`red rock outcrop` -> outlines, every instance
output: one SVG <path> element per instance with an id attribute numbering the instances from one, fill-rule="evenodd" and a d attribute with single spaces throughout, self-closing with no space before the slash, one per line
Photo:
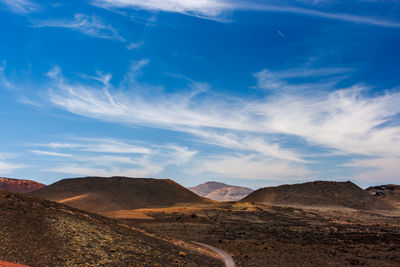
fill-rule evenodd
<path id="1" fill-rule="evenodd" d="M 15 179 L 11 178 L 0 177 L 0 190 L 6 190 L 11 192 L 20 193 L 28 193 L 44 187 L 45 187 L 45 185 L 31 180 Z"/>

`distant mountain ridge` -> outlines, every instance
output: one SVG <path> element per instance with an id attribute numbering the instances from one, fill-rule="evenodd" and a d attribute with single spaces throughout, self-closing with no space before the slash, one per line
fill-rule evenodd
<path id="1" fill-rule="evenodd" d="M 45 185 L 31 180 L 18 179 L 12 178 L 0 177 L 0 190 L 4 190 L 17 193 L 28 193 L 39 189 L 45 187 Z"/>
<path id="2" fill-rule="evenodd" d="M 85 177 L 79 178 L 64 179 L 39 190 L 32 192 L 32 195 L 65 204 L 77 208 L 94 212 L 108 212 L 120 210 L 128 210 L 141 208 L 162 207 L 170 206 L 182 203 L 208 203 L 212 201 L 195 194 L 189 190 L 173 181 L 168 179 L 139 178 L 119 177 Z"/>
<path id="3" fill-rule="evenodd" d="M 188 188 L 193 192 L 199 195 L 213 200 L 222 201 L 237 201 L 241 199 L 246 196 L 254 190 L 246 187 L 227 185 L 227 184 L 211 181 L 212 182 L 207 182 L 194 187 Z"/>
<path id="4" fill-rule="evenodd" d="M 389 203 L 373 197 L 373 196 L 350 181 L 344 182 L 316 181 L 299 184 L 285 185 L 262 188 L 253 192 L 240 201 L 245 202 L 249 202 L 273 204 L 288 205 L 317 206 L 338 206 L 363 210 L 384 209 L 386 210 L 395 209 L 395 207 Z"/>

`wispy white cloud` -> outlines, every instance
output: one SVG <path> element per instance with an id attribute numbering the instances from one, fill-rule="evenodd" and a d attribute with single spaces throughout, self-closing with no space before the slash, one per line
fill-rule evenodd
<path id="1" fill-rule="evenodd" d="M 138 125 L 187 133 L 202 142 L 227 148 L 245 155 L 239 159 L 231 158 L 231 162 L 241 161 L 246 167 L 260 169 L 261 161 L 269 162 L 274 159 L 274 165 L 280 166 L 281 175 L 292 176 L 297 170 L 298 176 L 310 173 L 305 167 L 308 162 L 303 155 L 296 152 L 296 147 L 283 148 L 283 140 L 288 137 L 296 137 L 306 144 L 332 150 L 345 155 L 355 156 L 360 155 L 381 158 L 397 157 L 400 150 L 400 127 L 394 118 L 400 114 L 400 92 L 393 90 L 380 95 L 370 95 L 368 87 L 357 85 L 350 88 L 322 90 L 317 94 L 300 95 L 295 91 L 285 90 L 270 94 L 263 99 L 253 100 L 236 99 L 231 97 L 216 96 L 206 91 L 181 93 L 148 97 L 143 93 L 133 74 L 130 83 L 123 85 L 128 88 L 131 83 L 131 90 L 115 90 L 109 87 L 69 83 L 61 76 L 54 77 L 52 88 L 49 92 L 50 101 L 55 105 L 76 114 L 97 119 L 134 126 Z M 347 69 L 298 69 L 275 73 L 269 71 L 269 79 L 275 79 L 277 83 L 287 87 L 297 86 L 291 79 L 298 77 L 316 77 L 335 76 L 348 71 Z M 262 88 L 266 78 L 258 75 L 258 84 Z M 216 172 L 216 167 L 211 162 L 203 165 Z M 229 164 L 221 159 L 221 167 Z M 138 71 L 144 64 L 139 64 Z"/>
<path id="2" fill-rule="evenodd" d="M 350 72 L 353 70 L 350 68 L 315 68 L 299 67 L 301 68 L 285 69 L 287 70 L 278 71 L 274 71 L 272 72 L 266 69 L 259 73 L 258 74 L 260 77 L 264 75 L 268 75 L 268 78 L 272 76 L 277 79 L 285 79 L 283 80 L 296 78 L 323 77 L 329 77 L 335 75 L 339 75 Z"/>
<path id="3" fill-rule="evenodd" d="M 187 132 L 201 138 L 202 142 L 244 152 L 255 152 L 267 157 L 294 162 L 307 163 L 308 161 L 302 158 L 302 155 L 295 152 L 291 150 L 281 148 L 279 144 L 267 140 L 259 134 L 256 135 L 251 133 L 236 132 L 228 131 L 229 132 L 223 131 L 223 132 L 215 130 L 199 129 L 187 129 Z"/>
<path id="4" fill-rule="evenodd" d="M 10 162 L 10 158 L 14 158 L 18 156 L 17 155 L 8 153 L 0 153 L 0 176 L 9 174 L 16 170 L 26 168 L 27 166 L 23 164 L 14 163 Z"/>
<path id="5" fill-rule="evenodd" d="M 168 151 L 169 158 L 166 164 L 171 165 L 171 164 L 179 166 L 183 165 L 189 162 L 198 152 L 199 151 L 189 149 L 188 147 L 175 145 L 167 145 L 160 147 L 163 149 L 169 150 Z"/>
<path id="6" fill-rule="evenodd" d="M 103 153 L 108 153 L 131 154 L 152 154 L 152 149 L 147 147 L 129 144 L 113 139 L 96 139 L 90 138 L 92 139 L 83 139 L 89 143 L 85 144 L 81 144 L 82 151 L 96 152 Z"/>
<path id="7" fill-rule="evenodd" d="M 198 162 L 195 168 L 191 170 L 200 174 L 211 173 L 218 177 L 227 178 L 255 179 L 268 180 L 302 180 L 313 173 L 304 166 L 295 164 L 285 161 L 279 161 L 266 157 L 259 157 L 252 155 L 233 155 L 206 159 Z"/>
<path id="8" fill-rule="evenodd" d="M 104 154 L 106 155 L 86 156 L 82 156 L 76 159 L 77 161 L 87 163 L 92 163 L 93 165 L 102 166 L 106 166 L 111 167 L 115 165 L 116 164 L 136 164 L 136 161 L 132 158 L 128 156 L 120 156 L 110 155 Z"/>
<path id="9" fill-rule="evenodd" d="M 362 159 L 355 159 L 350 162 L 342 165 L 348 167 L 357 168 L 359 171 L 355 174 L 354 178 L 358 180 L 363 182 L 376 183 L 377 180 L 381 180 L 387 183 L 398 183 L 399 179 L 400 167 L 400 157 L 380 157 L 382 158 Z"/>
<path id="10" fill-rule="evenodd" d="M 268 69 L 265 69 L 253 75 L 258 81 L 257 87 L 267 90 L 277 90 L 281 91 L 295 90 L 299 91 L 310 90 L 319 90 L 323 89 L 326 90 L 332 88 L 347 75 L 348 75 L 355 70 L 348 68 L 310 68 L 306 66 L 292 69 L 288 69 L 280 71 L 272 71 Z M 306 83 L 307 82 L 295 83 L 291 82 L 296 79 L 301 79 L 304 78 L 313 78 L 312 82 Z"/>
<path id="11" fill-rule="evenodd" d="M 26 166 L 22 164 L 15 164 L 7 162 L 1 161 L 0 162 L 0 173 L 5 175 L 8 174 L 9 174 L 18 169 L 25 168 Z"/>
<path id="12" fill-rule="evenodd" d="M 308 8 L 300 7 L 290 4 L 284 3 L 273 5 L 261 3 L 251 2 L 240 2 L 242 3 L 236 2 L 234 5 L 236 9 L 249 10 L 254 10 L 266 12 L 271 12 L 288 13 L 322 18 L 348 22 L 362 24 L 384 27 L 395 28 L 400 28 L 400 22 L 396 21 L 388 20 L 383 17 L 365 16 L 355 14 L 341 13 L 337 12 L 321 11 Z"/>
<path id="13" fill-rule="evenodd" d="M 260 103 L 253 106 L 253 112 L 268 114 L 267 124 L 270 131 L 302 137 L 309 142 L 338 150 L 348 154 L 371 155 L 397 155 L 400 148 L 400 141 L 398 137 L 400 133 L 400 128 L 399 124 L 387 125 L 394 117 L 400 113 L 400 108 L 397 104 L 400 99 L 400 91 L 387 92 L 383 95 L 372 97 L 367 95 L 368 88 L 361 86 L 355 86 L 351 88 L 339 90 L 315 97 L 309 96 L 302 96 L 284 95 L 266 104 Z"/>
<path id="14" fill-rule="evenodd" d="M 89 16 L 82 14 L 75 14 L 74 19 L 70 20 L 58 20 L 38 21 L 33 23 L 32 27 L 42 27 L 63 28 L 70 29 L 92 37 L 115 40 L 125 42 L 125 38 L 121 37 L 117 30 L 112 26 L 104 22 L 99 18 L 95 16 Z"/>
<path id="15" fill-rule="evenodd" d="M 73 150 L 91 152 L 103 153 L 107 153 L 128 154 L 149 154 L 153 153 L 152 149 L 148 147 L 137 145 L 131 144 L 117 140 L 108 138 L 109 139 L 95 138 L 78 138 L 74 141 L 78 142 L 69 142 L 65 143 L 61 142 L 53 142 L 45 144 L 29 144 L 33 146 L 46 147 L 57 150 L 59 149 L 62 150 L 69 149 Z"/>
<path id="16" fill-rule="evenodd" d="M 221 103 L 221 107 L 216 103 L 207 102 L 202 104 L 196 103 L 197 109 L 193 110 L 193 100 L 198 94 L 191 92 L 185 95 L 175 95 L 168 97 L 153 98 L 148 101 L 142 99 L 140 95 L 135 95 L 131 98 L 120 94 L 114 95 L 104 88 L 99 91 L 95 88 L 67 85 L 60 81 L 64 79 L 57 78 L 58 91 L 50 91 L 50 97 L 52 102 L 67 109 L 72 112 L 110 121 L 119 121 L 120 123 L 137 124 L 189 133 L 201 138 L 201 141 L 228 148 L 260 153 L 272 157 L 300 162 L 306 162 L 294 152 L 280 148 L 277 142 L 267 142 L 264 137 L 255 137 L 251 134 L 239 135 L 235 133 L 223 133 L 216 130 L 225 129 L 239 131 L 247 128 L 246 132 L 253 132 L 264 133 L 249 121 L 246 115 L 239 110 L 232 112 L 230 103 Z M 131 85 L 136 86 L 142 86 L 133 80 L 135 75 L 131 74 Z M 136 92 L 143 91 L 137 88 L 132 88 Z M 140 66 L 144 65 L 139 61 Z"/>
<path id="17" fill-rule="evenodd" d="M 41 171 L 52 172 L 83 176 L 88 175 L 112 176 L 117 175 L 138 177 L 149 176 L 155 176 L 161 173 L 166 167 L 171 165 L 182 166 L 191 160 L 197 151 L 181 146 L 170 144 L 163 145 L 145 144 L 141 147 L 119 140 L 104 138 L 76 138 L 75 143 L 61 143 L 55 142 L 44 144 L 26 144 L 29 146 L 43 147 L 53 149 L 49 151 L 39 150 L 28 150 L 31 152 L 43 156 L 47 156 L 49 161 L 53 163 L 51 168 L 46 168 Z"/>
<path id="18" fill-rule="evenodd" d="M 143 0 L 145 1 L 137 0 L 95 0 L 91 2 L 98 6 L 109 8 L 127 8 L 142 9 L 156 11 L 160 11 L 173 12 L 203 17 L 212 18 L 218 17 L 223 12 L 229 10 L 232 6 L 228 1 L 222 0 Z"/>
<path id="19" fill-rule="evenodd" d="M 46 156 L 63 157 L 70 157 L 73 155 L 62 153 L 60 153 L 52 151 L 35 150 L 29 150 L 29 152 L 30 152 L 37 155 L 42 156 Z"/>
<path id="20" fill-rule="evenodd" d="M 109 9 L 112 8 L 128 8 L 179 13 L 217 20 L 224 14 L 236 10 L 243 10 L 264 12 L 285 13 L 316 17 L 328 19 L 375 26 L 395 28 L 400 28 L 400 21 L 389 20 L 385 18 L 385 14 L 378 16 L 366 16 L 349 13 L 342 13 L 334 11 L 324 10 L 315 10 L 316 2 L 312 1 L 285 1 L 281 0 L 277 1 L 270 1 L 267 3 L 259 1 L 247 1 L 235 0 L 231 1 L 221 0 L 93 0 L 92 3 L 97 6 Z M 360 2 L 359 9 L 355 9 L 355 13 L 364 7 Z M 302 2 L 300 6 L 298 2 Z"/>
<path id="21" fill-rule="evenodd" d="M 24 164 L 14 162 L 18 160 L 16 160 L 20 155 L 16 153 L 10 153 L 0 152 L 0 177 L 11 174 L 15 171 L 20 169 L 27 168 L 28 166 Z"/>
<path id="22" fill-rule="evenodd" d="M 12 12 L 20 14 L 25 14 L 35 12 L 39 9 L 39 5 L 29 0 L 0 0 L 0 3 L 2 3 L 6 5 Z"/>
<path id="23" fill-rule="evenodd" d="M 139 168 L 123 169 L 115 167 L 111 168 L 105 168 L 93 167 L 75 164 L 67 164 L 61 165 L 51 168 L 45 169 L 43 171 L 59 173 L 80 176 L 116 176 L 139 177 L 150 177 L 158 174 L 162 169 L 155 166 L 151 169 L 143 169 Z"/>
<path id="24" fill-rule="evenodd" d="M 142 42 L 136 42 L 138 43 L 131 42 L 127 47 L 128 51 L 129 50 L 139 49 L 142 45 L 143 46 L 144 43 Z"/>

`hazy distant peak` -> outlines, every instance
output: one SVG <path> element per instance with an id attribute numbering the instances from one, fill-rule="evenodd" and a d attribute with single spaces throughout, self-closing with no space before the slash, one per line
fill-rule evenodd
<path id="1" fill-rule="evenodd" d="M 188 188 L 193 192 L 197 194 L 214 200 L 221 201 L 236 201 L 241 199 L 246 196 L 253 191 L 252 189 L 245 187 L 228 185 L 220 182 L 211 181 L 199 185 L 194 187 Z"/>

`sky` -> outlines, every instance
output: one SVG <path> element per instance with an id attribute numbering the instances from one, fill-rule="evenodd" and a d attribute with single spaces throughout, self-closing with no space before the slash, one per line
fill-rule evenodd
<path id="1" fill-rule="evenodd" d="M 49 184 L 66 177 L 99 176 L 117 176 L 170 178 L 185 186 L 192 186 L 211 180 L 254 188 L 316 180 L 352 181 L 362 187 L 400 182 L 400 0 L 354 0 L 246 0 L 82 0 L 78 1 L 0 0 L 0 176 L 30 179 Z"/>

